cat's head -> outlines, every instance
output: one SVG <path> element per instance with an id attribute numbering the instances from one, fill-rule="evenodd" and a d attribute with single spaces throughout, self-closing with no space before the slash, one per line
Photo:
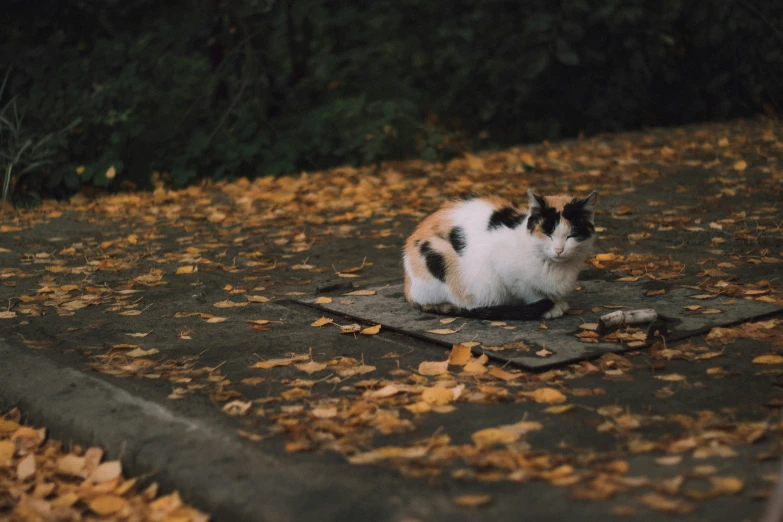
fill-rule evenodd
<path id="1" fill-rule="evenodd" d="M 570 261 L 575 258 L 583 258 L 591 249 L 595 234 L 594 217 L 597 200 L 597 191 L 582 199 L 566 196 L 553 196 L 541 197 L 528 190 L 529 203 L 527 229 L 539 255 L 544 259 L 557 263 Z"/>

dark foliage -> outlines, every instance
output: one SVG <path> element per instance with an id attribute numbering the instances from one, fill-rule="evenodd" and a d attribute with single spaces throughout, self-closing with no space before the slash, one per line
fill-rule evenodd
<path id="1" fill-rule="evenodd" d="M 0 32 L 0 63 L 12 67 L 9 83 L 0 106 L 15 95 L 27 129 L 34 135 L 43 135 L 79 119 L 79 126 L 70 131 L 57 169 L 30 171 L 17 182 L 17 192 L 67 194 L 85 183 L 100 187 L 148 186 L 152 177 L 179 186 L 201 177 L 218 179 L 292 172 L 335 165 L 417 156 L 433 159 L 450 155 L 466 146 L 490 146 L 657 125 L 726 118 L 763 112 L 780 113 L 783 101 L 783 3 L 770 0 L 717 0 L 708 2 L 620 0 L 566 0 L 551 2 L 377 0 L 365 3 L 328 0 L 202 0 L 198 1 L 112 0 L 6 0 Z M 105 176 L 113 165 L 117 177 Z"/>

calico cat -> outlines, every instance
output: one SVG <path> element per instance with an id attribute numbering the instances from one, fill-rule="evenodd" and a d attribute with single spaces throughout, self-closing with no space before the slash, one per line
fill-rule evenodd
<path id="1" fill-rule="evenodd" d="M 528 190 L 529 203 L 527 214 L 506 200 L 495 196 L 475 198 L 451 202 L 423 220 L 408 239 L 404 248 L 405 294 L 407 302 L 425 312 L 491 319 L 530 319 L 560 317 L 570 308 L 564 299 L 573 289 L 579 273 L 592 250 L 595 235 L 594 218 L 597 196 L 595 191 L 582 200 L 564 195 L 541 197 Z"/>

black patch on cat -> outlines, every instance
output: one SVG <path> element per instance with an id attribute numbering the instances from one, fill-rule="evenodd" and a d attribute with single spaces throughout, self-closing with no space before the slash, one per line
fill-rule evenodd
<path id="1" fill-rule="evenodd" d="M 422 244 L 420 248 L 420 253 L 424 256 L 426 265 L 431 274 L 440 281 L 445 282 L 446 278 L 446 264 L 443 255 L 431 249 L 428 241 Z"/>
<path id="2" fill-rule="evenodd" d="M 525 216 L 519 214 L 517 210 L 512 207 L 504 207 L 493 212 L 490 218 L 487 229 L 491 230 L 499 228 L 503 226 L 513 229 L 517 227 L 521 223 Z"/>
<path id="3" fill-rule="evenodd" d="M 459 195 L 458 195 L 456 199 L 461 202 L 465 202 L 480 198 L 480 196 L 476 194 L 472 193 L 464 193 Z"/>
<path id="4" fill-rule="evenodd" d="M 452 228 L 449 235 L 449 240 L 453 248 L 457 254 L 461 255 L 466 245 L 466 242 L 463 228 L 458 226 Z"/>
<path id="5" fill-rule="evenodd" d="M 540 222 L 542 231 L 547 235 L 551 235 L 554 231 L 560 221 L 560 213 L 552 207 L 546 206 L 539 207 L 532 207 L 528 218 L 527 225 L 528 230 L 532 232 Z"/>
<path id="6" fill-rule="evenodd" d="M 585 201 L 574 198 L 573 200 L 565 205 L 562 212 L 563 217 L 571 223 L 571 228 L 569 236 L 580 242 L 588 239 L 593 236 L 595 230 L 594 225 L 589 221 L 590 213 L 584 209 Z"/>

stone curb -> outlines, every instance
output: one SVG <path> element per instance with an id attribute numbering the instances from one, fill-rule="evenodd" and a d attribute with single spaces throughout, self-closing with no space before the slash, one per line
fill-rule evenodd
<path id="1" fill-rule="evenodd" d="M 300 459 L 266 453 L 239 440 L 235 433 L 216 423 L 180 415 L 160 405 L 138 397 L 97 377 L 58 364 L 42 353 L 12 346 L 0 339 L 0 405 L 4 410 L 17 405 L 34 424 L 46 426 L 54 436 L 68 442 L 101 446 L 113 457 L 120 457 L 124 467 L 132 475 L 150 475 L 166 490 L 178 490 L 188 502 L 212 515 L 215 522 L 300 521 L 399 521 L 411 518 L 433 519 L 451 511 L 459 519 L 446 495 L 433 491 L 417 495 L 413 487 L 400 492 L 398 480 L 368 468 L 325 462 L 304 462 Z"/>

